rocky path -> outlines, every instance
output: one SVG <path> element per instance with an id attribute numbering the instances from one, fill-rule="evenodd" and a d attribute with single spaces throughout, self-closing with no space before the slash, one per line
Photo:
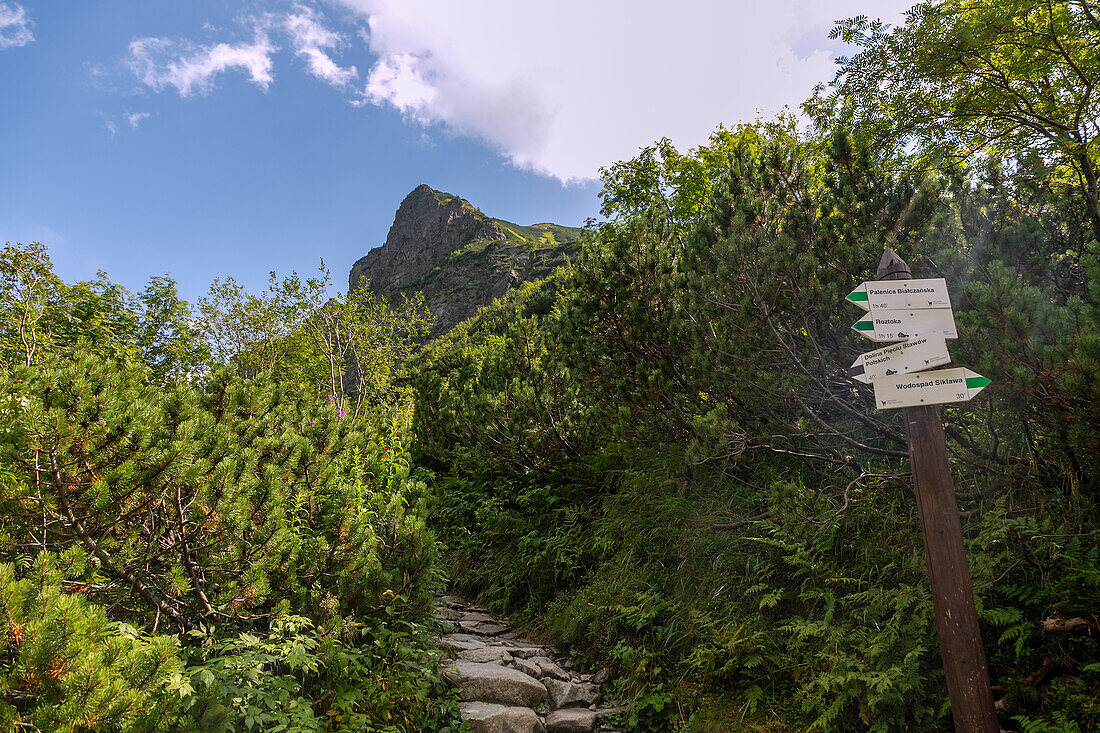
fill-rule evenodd
<path id="1" fill-rule="evenodd" d="M 440 644 L 449 654 L 443 675 L 459 689 L 463 704 L 460 712 L 474 733 L 618 733 L 618 729 L 607 723 L 607 717 L 623 710 L 602 705 L 601 686 L 608 681 L 606 669 L 594 674 L 580 674 L 572 662 L 552 648 L 528 640 L 501 620 L 455 596 L 444 595 L 438 610 L 454 627 L 454 631 L 441 637 Z"/>

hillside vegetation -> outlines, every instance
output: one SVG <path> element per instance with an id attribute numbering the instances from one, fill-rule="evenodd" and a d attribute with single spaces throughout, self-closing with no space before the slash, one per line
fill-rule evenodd
<path id="1" fill-rule="evenodd" d="M 848 366 L 867 346 L 849 327 L 861 315 L 843 297 L 863 280 L 871 280 L 885 245 L 900 251 L 918 277 L 946 277 L 960 334 L 950 345 L 953 360 L 994 380 L 976 400 L 942 408 L 995 698 L 1009 730 L 1085 731 L 1100 727 L 1098 476 L 1100 421 L 1100 254 L 1095 203 L 1100 27 L 1089 3 L 944 2 L 919 4 L 899 30 L 858 18 L 838 24 L 836 34 L 860 49 L 806 106 L 816 125 L 805 133 L 790 119 L 717 129 L 707 145 L 683 154 L 664 140 L 603 172 L 603 223 L 586 233 L 574 266 L 510 293 L 415 359 L 417 460 L 437 473 L 432 512 L 455 585 L 499 610 L 513 612 L 621 678 L 636 730 L 947 730 L 951 728 L 900 413 L 874 411 L 870 388 L 847 377 Z"/>
<path id="2" fill-rule="evenodd" d="M 848 377 L 849 366 L 869 345 L 849 327 L 862 313 L 843 300 L 893 247 L 919 276 L 947 279 L 960 338 L 949 343 L 953 360 L 993 380 L 975 400 L 941 408 L 999 719 L 1006 730 L 1072 733 L 1100 729 L 1100 114 L 1100 9 L 1089 2 L 943 0 L 918 4 L 897 29 L 860 17 L 838 23 L 833 35 L 855 46 L 833 82 L 804 103 L 809 129 L 790 117 L 717 128 L 706 145 L 684 152 L 665 139 L 602 171 L 602 220 L 581 231 L 554 225 L 523 227 L 487 217 L 459 198 L 420 186 L 405 199 L 386 244 L 355 263 L 350 293 L 329 299 L 329 276 L 276 278 L 258 295 L 225 278 L 192 306 L 161 276 L 134 294 L 107 279 L 63 283 L 41 244 L 9 244 L 0 251 L 0 729 L 31 731 L 463 731 L 456 693 L 441 679 L 431 600 L 449 586 L 557 643 L 594 669 L 609 667 L 627 731 L 945 731 L 952 730 L 901 413 L 874 410 L 871 387 Z M 443 334 L 417 293 L 431 277 L 442 295 L 471 284 L 478 267 L 491 269 L 493 286 L 451 301 L 455 316 L 497 286 L 503 296 Z M 431 258 L 415 247 L 425 230 L 437 234 Z"/>
<path id="3" fill-rule="evenodd" d="M 438 554 L 422 510 L 427 484 L 408 464 L 410 402 L 389 380 L 393 363 L 423 331 L 425 320 L 415 309 L 394 310 L 362 293 L 324 304 L 325 280 L 288 278 L 260 296 L 246 295 L 232 280 L 216 284 L 194 312 L 176 296 L 172 282 L 158 277 L 137 297 L 105 279 L 68 285 L 55 278 L 41 246 L 8 245 L 0 253 L 0 358 L 0 727 L 42 731 L 195 730 L 391 731 L 458 730 L 457 703 L 439 677 L 425 621 L 439 578 Z M 352 350 L 361 369 L 356 398 L 341 393 L 338 366 Z"/>

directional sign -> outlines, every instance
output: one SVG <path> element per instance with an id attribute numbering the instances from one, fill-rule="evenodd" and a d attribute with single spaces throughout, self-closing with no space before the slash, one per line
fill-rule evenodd
<path id="1" fill-rule="evenodd" d="M 886 281 L 864 282 L 846 297 L 848 301 L 870 311 L 906 309 L 910 310 L 932 308 L 951 308 L 945 278 L 930 279 L 896 280 Z"/>
<path id="2" fill-rule="evenodd" d="M 890 409 L 914 406 L 969 401 L 992 381 L 966 368 L 951 368 L 905 375 L 878 378 L 872 380 L 875 393 L 875 401 L 877 409 Z"/>
<path id="3" fill-rule="evenodd" d="M 852 326 L 857 332 L 873 341 L 882 342 L 906 340 L 938 332 L 946 338 L 958 338 L 951 308 L 916 310 L 886 310 L 870 312 Z"/>
<path id="4" fill-rule="evenodd" d="M 947 364 L 951 361 L 944 336 L 940 334 L 930 334 L 906 342 L 889 346 L 860 355 L 849 370 L 849 376 L 864 383 L 869 383 L 876 378 L 916 372 Z"/>

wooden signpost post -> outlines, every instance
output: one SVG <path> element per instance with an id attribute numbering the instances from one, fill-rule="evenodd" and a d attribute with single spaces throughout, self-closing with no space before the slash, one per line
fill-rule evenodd
<path id="1" fill-rule="evenodd" d="M 910 375 L 887 375 L 869 380 L 876 386 L 876 407 L 887 409 L 895 405 L 879 405 L 878 395 L 910 395 L 925 392 L 926 398 L 898 398 L 903 406 L 916 499 L 947 686 L 955 728 L 960 733 L 999 733 L 1000 729 L 996 715 L 954 493 L 939 403 L 967 400 L 990 381 L 966 369 L 950 369 L 927 372 L 915 370 Z M 913 280 L 908 266 L 891 248 L 886 250 L 876 272 L 880 283 L 865 283 L 847 298 L 879 317 L 892 308 L 920 308 L 918 295 L 928 303 L 924 308 L 941 308 L 947 297 L 943 280 Z M 907 285 L 892 288 L 880 281 L 909 281 Z M 906 380 L 916 380 L 916 386 L 897 388 Z M 862 356 L 865 363 L 872 353 Z"/>

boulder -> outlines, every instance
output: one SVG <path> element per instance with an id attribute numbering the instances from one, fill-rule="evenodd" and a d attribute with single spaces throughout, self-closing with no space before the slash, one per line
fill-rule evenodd
<path id="1" fill-rule="evenodd" d="M 444 669 L 444 675 L 450 682 L 458 687 L 460 696 L 464 700 L 496 703 L 507 706 L 536 707 L 547 695 L 547 689 L 535 679 L 517 670 L 496 664 L 462 661 L 458 661 Z"/>
<path id="2" fill-rule="evenodd" d="M 459 627 L 465 632 L 479 635 L 494 636 L 507 630 L 507 627 L 493 621 L 471 621 L 464 617 L 456 622 Z M 484 614 L 466 614 L 466 616 L 481 616 Z"/>
<path id="3" fill-rule="evenodd" d="M 507 646 L 509 653 L 518 658 L 530 659 L 536 657 L 545 657 L 547 652 L 545 648 L 529 644 L 522 644 L 515 641 L 510 641 Z"/>
<path id="4" fill-rule="evenodd" d="M 541 671 L 539 666 L 523 658 L 513 658 L 512 665 L 514 668 L 532 677 L 537 678 L 541 675 Z"/>
<path id="5" fill-rule="evenodd" d="M 546 733 L 590 733 L 595 730 L 597 722 L 597 714 L 593 711 L 581 708 L 566 708 L 553 711 L 546 717 Z"/>
<path id="6" fill-rule="evenodd" d="M 540 678 L 549 677 L 564 681 L 571 681 L 571 675 L 547 657 L 533 657 L 528 660 L 539 667 L 541 671 Z"/>
<path id="7" fill-rule="evenodd" d="M 551 708 L 555 710 L 562 708 L 575 707 L 588 707 L 597 703 L 600 698 L 599 690 L 595 685 L 568 682 L 547 678 L 542 681 L 549 696 Z"/>
<path id="8" fill-rule="evenodd" d="M 484 648 L 488 645 L 481 640 L 456 638 L 462 635 L 450 635 L 440 638 L 440 646 L 452 653 L 459 653 L 466 651 Z"/>
<path id="9" fill-rule="evenodd" d="M 484 663 L 499 663 L 508 664 L 513 662 L 513 657 L 502 647 L 485 647 L 475 649 L 460 651 L 457 655 L 457 660 Z"/>
<path id="10" fill-rule="evenodd" d="M 545 733 L 545 729 L 534 711 L 526 707 L 512 707 L 477 701 L 464 703 L 460 709 L 461 718 L 469 724 L 471 733 Z"/>

